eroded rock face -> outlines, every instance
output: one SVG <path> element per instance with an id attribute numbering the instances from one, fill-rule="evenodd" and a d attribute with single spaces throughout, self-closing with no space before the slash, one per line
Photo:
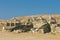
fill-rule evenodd
<path id="1" fill-rule="evenodd" d="M 30 31 L 31 28 L 33 28 L 33 24 L 31 22 L 27 22 L 27 23 L 19 25 L 18 27 L 18 25 L 13 28 L 10 29 L 10 33 L 11 32 L 15 30 L 18 31 L 16 30 L 20 30 L 22 32 L 26 32 Z"/>
<path id="2" fill-rule="evenodd" d="M 49 15 L 42 15 L 42 17 L 41 16 L 27 16 L 27 17 L 17 17 L 17 19 L 16 20 L 13 20 L 11 22 L 14 23 L 14 26 L 10 26 L 8 27 L 8 26 L 6 26 L 7 21 L 6 22 L 2 21 L 3 24 L 4 24 L 4 25 L 8 30 L 13 31 L 15 30 L 15 31 L 23 30 L 24 31 L 27 32 L 27 31 L 31 31 L 32 28 L 33 31 L 37 31 L 38 32 L 39 30 L 43 29 L 42 31 L 45 33 L 53 32 L 55 31 L 58 29 L 56 26 L 57 24 L 56 22 L 59 22 L 58 20 L 60 20 L 59 16 L 60 17 L 60 15 L 53 15 L 54 16 L 54 19 L 56 21 L 55 24 L 51 22 L 52 21 L 52 19 L 49 19 Z M 19 24 L 20 26 L 16 26 L 15 23 L 18 23 L 21 22 L 22 23 L 21 25 Z M 9 24 L 9 21 L 8 21 Z M 47 19 L 45 20 L 45 19 Z M 49 23 L 50 22 L 50 23 Z M 53 25 L 52 25 L 53 24 Z M 3 26 L 2 26 L 3 27 Z M 10 28 L 11 27 L 11 28 Z M 56 30 L 55 30 L 56 29 Z"/>
<path id="3" fill-rule="evenodd" d="M 41 32 L 46 33 L 52 32 L 51 31 L 50 25 L 47 21 L 47 20 L 42 17 L 41 16 L 40 21 L 41 22 L 35 21 L 35 25 L 34 26 L 36 32 L 37 30 L 37 32 L 41 30 Z M 33 22 L 33 24 L 34 24 L 34 23 Z M 43 30 L 42 31 L 42 29 L 43 29 Z M 34 31 L 33 30 L 33 32 L 34 32 Z"/>
<path id="4" fill-rule="evenodd" d="M 40 30 L 43 29 L 44 33 L 48 33 L 52 31 L 51 30 L 50 23 L 49 25 L 48 23 L 43 25 L 39 28 Z"/>

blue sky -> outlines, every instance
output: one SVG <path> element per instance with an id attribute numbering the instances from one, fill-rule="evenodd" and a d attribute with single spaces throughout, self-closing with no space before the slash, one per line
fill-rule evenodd
<path id="1" fill-rule="evenodd" d="M 7 19 L 12 17 L 23 16 L 33 15 L 46 14 L 54 14 L 58 13 L 59 15 L 60 11 L 60 0 L 0 0 L 0 19 Z"/>

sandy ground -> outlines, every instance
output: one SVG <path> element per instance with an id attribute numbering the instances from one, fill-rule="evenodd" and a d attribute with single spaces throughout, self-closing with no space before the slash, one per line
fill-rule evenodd
<path id="1" fill-rule="evenodd" d="M 0 40 L 60 40 L 60 34 L 52 34 L 48 33 L 50 34 L 46 34 L 34 33 L 29 32 L 27 33 L 17 33 L 5 32 L 1 32 L 0 30 Z"/>

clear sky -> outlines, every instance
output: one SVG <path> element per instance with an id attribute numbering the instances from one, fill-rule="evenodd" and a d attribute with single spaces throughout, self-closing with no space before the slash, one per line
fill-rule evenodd
<path id="1" fill-rule="evenodd" d="M 0 0 L 0 19 L 7 19 L 13 17 L 20 16 L 24 16 L 29 15 L 27 16 L 32 15 L 46 14 L 54 14 L 58 13 L 59 15 L 60 11 L 60 0 Z"/>

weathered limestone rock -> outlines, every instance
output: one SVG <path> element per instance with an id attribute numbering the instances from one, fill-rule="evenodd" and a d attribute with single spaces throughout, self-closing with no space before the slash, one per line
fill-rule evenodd
<path id="1" fill-rule="evenodd" d="M 0 24 L 3 23 L 2 25 L 4 25 L 2 26 L 3 27 L 2 30 L 5 30 L 5 27 L 4 27 L 7 23 L 14 23 L 14 26 L 6 26 L 7 29 L 10 29 L 10 27 L 13 29 L 17 32 L 20 32 L 19 28 L 27 31 L 29 29 L 29 31 L 32 31 L 32 32 L 37 32 L 37 30 L 40 28 L 40 30 L 38 32 L 44 33 L 44 31 L 48 31 L 49 30 L 50 31 L 48 28 L 48 27 L 46 27 L 47 24 L 46 23 L 48 23 L 47 20 L 50 21 L 49 24 L 51 28 L 51 32 L 55 33 L 54 32 L 59 32 L 60 29 L 59 27 L 56 27 L 56 19 L 59 22 L 58 20 L 60 20 L 60 15 L 59 16 L 56 15 L 56 16 L 53 15 L 53 18 L 50 18 L 50 19 L 48 18 L 49 17 L 49 15 L 45 15 L 46 16 L 42 15 L 42 17 L 39 15 L 39 16 L 27 16 L 27 17 L 25 16 L 24 17 L 17 17 L 17 18 L 14 18 L 10 20 L 10 19 L 8 21 L 0 21 L 1 23 Z M 22 24 L 21 24 L 21 28 L 20 27 L 16 27 L 16 25 L 15 25 L 16 23 L 19 23 L 21 21 Z M 35 29 L 30 30 L 31 28 L 35 28 Z M 53 25 L 51 21 L 55 22 L 53 23 Z M 15 26 L 17 30 L 15 30 Z M 30 25 L 32 23 L 33 25 Z M 41 29 L 40 27 L 42 27 Z M 32 17 L 34 17 L 32 18 Z M 10 22 L 10 21 L 12 21 Z M 27 24 L 29 24 L 27 25 Z M 46 20 L 45 20 L 46 19 Z M 55 21 L 54 20 L 55 20 Z M 54 23 L 55 23 L 55 24 Z M 19 24 L 20 25 L 20 24 Z M 46 24 L 46 25 L 45 25 Z M 44 26 L 43 26 L 44 25 Z M 43 27 L 42 26 L 43 26 Z"/>
<path id="2" fill-rule="evenodd" d="M 57 24 L 52 24 L 51 27 L 51 32 L 53 33 L 57 32 L 56 31 Z"/>
<path id="3" fill-rule="evenodd" d="M 56 27 L 56 31 L 54 32 L 59 33 L 60 33 L 60 27 Z"/>

